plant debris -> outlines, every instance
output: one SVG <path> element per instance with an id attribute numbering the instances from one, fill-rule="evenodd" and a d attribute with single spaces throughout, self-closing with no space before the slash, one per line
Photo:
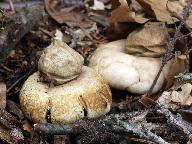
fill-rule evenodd
<path id="1" fill-rule="evenodd" d="M 4 0 L 0 2 L 0 143 L 27 143 L 38 144 L 43 143 L 50 144 L 54 143 L 79 144 L 95 144 L 99 143 L 122 144 L 133 143 L 152 144 L 185 143 L 190 144 L 192 140 L 192 94 L 191 96 L 192 84 L 191 50 L 192 44 L 192 16 L 191 12 L 192 6 L 192 0 L 179 0 L 175 1 L 169 0 L 89 0 L 32 0 L 28 1 L 20 0 Z M 122 55 L 128 55 L 135 58 L 133 63 L 126 59 L 124 60 L 131 65 L 141 58 L 145 58 L 149 59 L 148 67 L 145 73 L 140 70 L 147 65 L 143 61 L 137 69 L 140 76 L 136 79 L 140 81 L 147 78 L 151 82 L 146 85 L 146 81 L 135 91 L 126 91 L 127 87 L 124 87 L 120 90 L 111 87 L 112 95 L 112 99 L 111 110 L 106 114 L 96 118 L 85 116 L 89 113 L 85 108 L 90 106 L 87 102 L 83 102 L 80 98 L 76 101 L 82 102 L 84 117 L 70 123 L 59 124 L 54 121 L 53 109 L 38 109 L 38 112 L 45 111 L 42 117 L 48 122 L 44 123 L 35 123 L 29 120 L 21 109 L 19 95 L 22 86 L 31 74 L 38 70 L 38 61 L 45 48 L 49 46 L 53 41 L 56 30 L 62 31 L 63 35 L 62 41 L 64 42 L 83 57 L 85 66 L 90 66 L 95 51 L 99 52 L 103 51 L 100 46 L 108 43 L 112 44 L 116 41 L 127 38 L 129 40 L 121 44 L 127 47 L 123 50 L 115 51 L 112 45 L 108 48 L 103 49 L 108 52 L 103 54 L 103 58 L 110 58 L 112 61 L 108 63 L 101 59 L 95 59 L 94 62 L 98 61 L 100 65 L 107 64 L 102 69 L 115 64 L 119 60 L 122 67 L 111 70 L 113 75 L 110 80 L 116 80 L 118 73 L 116 70 L 130 69 L 129 65 L 123 65 L 121 60 L 124 59 Z M 133 76 L 130 77 L 130 73 L 124 73 L 117 77 L 121 80 L 114 82 L 115 86 L 118 82 L 126 82 L 130 83 Z M 147 74 L 155 71 L 152 59 L 159 59 L 156 73 L 153 77 Z M 158 90 L 155 88 L 159 85 L 158 80 L 163 80 Z M 29 115 L 34 115 L 39 118 L 36 112 L 32 111 Z M 59 87 L 51 84 L 46 86 L 52 88 Z M 61 100 L 56 103 L 59 109 L 60 108 Z M 92 86 L 92 80 L 86 84 Z M 149 91 L 142 91 L 146 86 Z M 166 74 L 166 79 L 160 75 Z M 37 105 L 32 105 L 33 108 L 37 108 Z M 37 101 L 42 99 L 41 95 Z M 71 108 L 71 112 L 76 112 Z M 117 58 L 118 53 L 121 57 Z M 123 74 L 127 77 L 122 78 Z M 87 74 L 84 77 L 89 78 Z M 75 105 L 72 99 L 72 105 Z M 170 67 L 166 67 L 171 63 Z M 31 89 L 36 87 L 28 87 Z M 102 99 L 99 101 L 107 101 Z"/>
<path id="2" fill-rule="evenodd" d="M 167 108 L 171 108 L 172 110 L 176 110 L 183 106 L 190 106 L 192 103 L 192 98 L 191 94 L 192 86 L 190 83 L 186 83 L 188 84 L 185 84 L 181 87 L 181 91 L 174 91 L 166 92 L 168 91 L 163 92 L 162 96 L 159 97 L 157 101 L 160 105 L 164 105 Z"/>
<path id="3" fill-rule="evenodd" d="M 6 105 L 6 90 L 7 92 L 6 88 L 6 84 L 4 83 L 0 83 L 0 109 L 3 110 L 5 109 Z"/>

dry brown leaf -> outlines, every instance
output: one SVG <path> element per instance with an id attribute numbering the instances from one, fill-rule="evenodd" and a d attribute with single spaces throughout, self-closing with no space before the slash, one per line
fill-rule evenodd
<path id="1" fill-rule="evenodd" d="M 184 72 L 186 68 L 186 59 L 187 59 L 186 55 L 182 55 L 180 52 L 176 52 L 171 64 L 171 65 L 168 72 L 167 81 L 166 87 L 167 89 L 171 87 L 174 82 L 174 76 L 175 76 L 180 73 Z"/>
<path id="2" fill-rule="evenodd" d="M 138 56 L 155 57 L 159 57 L 166 53 L 166 45 L 168 42 L 169 35 L 166 27 L 164 23 L 158 22 L 148 22 L 141 28 L 134 31 L 130 34 L 128 35 L 126 45 L 126 52 L 130 54 Z"/>
<path id="3" fill-rule="evenodd" d="M 10 134 L 12 132 L 6 128 L 1 124 L 0 125 L 0 139 L 1 139 L 7 142 L 7 143 L 16 144 L 16 140 L 15 142 Z"/>
<path id="4" fill-rule="evenodd" d="M 0 83 L 0 108 L 1 110 L 5 109 L 6 105 L 6 84 L 4 83 Z"/>
<path id="5" fill-rule="evenodd" d="M 172 110 L 176 110 L 182 106 L 188 106 L 192 104 L 192 98 L 191 94 L 192 86 L 190 83 L 188 83 L 184 84 L 181 88 L 181 91 L 173 91 L 169 92 L 167 91 L 163 92 L 163 94 L 159 97 L 157 101 L 159 104 L 163 105 L 167 108 L 171 108 Z"/>
<path id="6" fill-rule="evenodd" d="M 110 41 L 122 39 L 126 38 L 128 34 L 134 30 L 134 27 L 136 26 L 135 22 L 134 24 L 132 23 L 111 23 L 109 27 L 108 26 L 106 35 L 107 37 Z"/>
<path id="7" fill-rule="evenodd" d="M 19 123 L 19 122 L 16 117 L 15 117 L 9 113 L 5 110 L 0 110 L 0 115 L 1 119 L 0 117 L 0 123 L 4 125 L 2 126 L 4 126 L 10 129 L 15 125 L 18 125 Z"/>
<path id="8" fill-rule="evenodd" d="M 146 11 L 146 13 L 150 15 L 155 18 L 155 19 L 160 21 L 167 22 L 169 24 L 171 24 L 177 21 L 178 21 L 178 19 L 171 17 L 170 13 L 168 12 L 167 8 L 168 5 L 169 10 L 173 11 L 171 12 L 176 12 L 182 18 L 183 8 L 186 4 L 186 2 L 182 0 L 170 1 L 167 2 L 167 0 L 137 0 L 137 1 Z M 191 28 L 192 26 L 192 15 L 190 15 L 187 21 L 187 22 Z M 151 15 L 153 12 L 156 15 Z M 167 5 L 166 7 L 166 3 Z"/>
<path id="9" fill-rule="evenodd" d="M 141 103 L 146 107 L 151 107 L 149 106 L 155 105 L 155 101 L 147 96 L 147 94 L 143 94 L 145 95 L 142 95 L 140 100 L 138 101 Z"/>
<path id="10" fill-rule="evenodd" d="M 30 123 L 27 119 L 26 119 L 22 121 L 22 126 L 23 130 L 24 130 L 30 133 L 31 135 L 33 133 L 33 129 L 31 124 Z"/>
<path id="11" fill-rule="evenodd" d="M 85 17 L 86 16 L 82 14 L 78 11 L 76 11 L 75 7 L 65 7 L 63 8 L 61 4 L 60 4 L 58 0 L 44 0 L 44 4 L 47 12 L 54 20 L 61 24 L 65 23 L 69 26 L 71 27 L 74 26 L 78 26 L 80 25 L 84 27 L 90 27 L 92 24 L 92 22 Z"/>
<path id="12" fill-rule="evenodd" d="M 116 9 L 112 11 L 111 15 L 110 20 L 112 23 L 121 22 L 133 22 L 144 23 L 148 20 L 150 19 L 144 17 L 142 12 L 140 11 L 142 11 L 142 7 L 136 2 L 135 2 L 134 6 L 137 11 L 132 11 L 129 7 L 127 1 L 128 0 L 119 0 L 120 4 L 120 6 Z"/>

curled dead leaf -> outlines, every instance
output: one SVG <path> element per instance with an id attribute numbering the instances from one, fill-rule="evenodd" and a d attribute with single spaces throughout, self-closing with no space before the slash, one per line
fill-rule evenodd
<path id="1" fill-rule="evenodd" d="M 114 10 L 113 10 L 111 14 L 110 20 L 112 23 L 119 22 L 131 22 L 144 23 L 150 19 L 155 19 L 159 21 L 169 23 L 167 24 L 172 24 L 180 20 L 177 19 L 172 17 L 172 14 L 175 13 L 180 17 L 182 17 L 183 11 L 184 6 L 186 6 L 186 1 L 180 0 L 173 1 L 161 0 L 162 1 L 154 0 L 135 0 L 134 2 L 130 0 L 119 0 L 120 4 L 121 5 Z M 187 23 L 191 28 L 192 26 L 192 15 L 190 15 L 187 21 Z"/>
<path id="2" fill-rule="evenodd" d="M 174 12 L 178 14 L 178 16 L 182 17 L 183 11 L 184 6 L 186 6 L 186 1 L 180 0 L 173 1 L 161 0 L 135 0 L 146 10 L 145 12 L 150 15 L 157 20 L 161 21 L 166 22 L 169 24 L 173 24 L 175 22 L 179 20 L 177 19 L 172 17 L 168 9 L 172 12 Z M 192 15 L 190 15 L 187 21 L 187 23 L 191 28 L 192 26 Z M 152 14 L 154 15 L 151 15 Z"/>
<path id="3" fill-rule="evenodd" d="M 44 2 L 45 8 L 47 12 L 54 20 L 60 24 L 66 23 L 67 25 L 71 27 L 74 26 L 78 26 L 80 25 L 84 27 L 91 27 L 92 23 L 88 18 L 77 10 L 73 6 L 69 7 L 63 7 L 63 5 L 57 0 L 44 0 Z"/>
<path id="4" fill-rule="evenodd" d="M 192 104 L 192 98 L 191 94 L 192 86 L 190 83 L 187 83 L 185 84 L 181 87 L 181 91 L 172 91 L 168 92 L 168 91 L 163 92 L 163 94 L 158 98 L 157 102 L 162 105 L 166 107 L 167 108 L 171 108 L 172 110 L 176 110 L 182 106 L 188 106 Z"/>
<path id="5" fill-rule="evenodd" d="M 120 6 L 116 8 L 116 9 L 112 11 L 111 16 L 110 18 L 109 18 L 112 23 L 121 22 L 131 22 L 144 23 L 148 20 L 150 19 L 144 17 L 142 12 L 143 10 L 139 3 L 135 2 L 133 6 L 134 6 L 135 10 L 136 11 L 132 11 L 129 7 L 127 1 L 128 0 L 119 0 L 120 4 Z"/>
<path id="6" fill-rule="evenodd" d="M 126 52 L 133 55 L 137 56 L 156 57 L 161 57 L 166 51 L 166 45 L 168 42 L 169 36 L 168 31 L 164 23 L 158 22 L 148 22 L 141 28 L 134 31 L 128 35 L 126 45 Z"/>
<path id="7" fill-rule="evenodd" d="M 147 96 L 149 95 L 145 94 L 143 95 L 142 95 L 140 100 L 138 101 L 141 103 L 146 107 L 149 107 L 156 104 L 154 100 L 151 98 Z"/>
<path id="8" fill-rule="evenodd" d="M 186 68 L 186 59 L 187 59 L 186 55 L 182 55 L 180 52 L 176 52 L 171 64 L 170 69 L 169 67 L 168 73 L 166 87 L 167 88 L 171 87 L 171 86 L 174 82 L 174 77 L 178 74 L 184 72 Z"/>

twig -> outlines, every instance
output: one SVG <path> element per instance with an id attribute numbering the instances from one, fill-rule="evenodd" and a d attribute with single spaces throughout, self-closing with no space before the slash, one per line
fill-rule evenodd
<path id="1" fill-rule="evenodd" d="M 51 37 L 52 39 L 54 36 L 54 34 L 43 28 L 39 27 L 39 30 L 43 32 L 45 34 Z"/>
<path id="2" fill-rule="evenodd" d="M 29 76 L 35 69 L 37 65 L 36 63 L 30 70 L 29 72 L 22 76 L 18 79 L 7 89 L 7 90 L 8 95 L 10 91 L 21 81 L 25 78 Z"/>
<path id="3" fill-rule="evenodd" d="M 157 112 L 162 114 L 165 115 L 166 119 L 167 117 L 167 123 L 172 125 L 184 132 L 188 137 L 189 140 L 192 140 L 192 124 L 189 123 L 182 119 L 181 115 L 179 114 L 175 115 L 173 114 L 167 109 L 163 106 L 159 105 L 157 105 L 157 110 L 158 108 Z"/>
<path id="4" fill-rule="evenodd" d="M 0 68 L 1 67 L 8 72 L 15 72 L 13 70 L 2 64 L 0 64 Z"/>
<path id="5" fill-rule="evenodd" d="M 152 84 L 152 85 L 149 90 L 148 94 L 149 96 L 152 92 L 155 85 L 156 84 L 159 77 L 164 67 L 164 65 L 162 63 L 161 66 Z"/>
<path id="6" fill-rule="evenodd" d="M 9 0 L 10 9 L 11 9 L 14 14 L 15 12 L 15 10 L 12 0 Z"/>
<path id="7" fill-rule="evenodd" d="M 148 114 L 149 110 L 145 110 L 141 111 L 138 111 L 126 113 L 118 114 L 113 115 L 118 119 L 121 120 L 129 120 L 129 122 L 136 123 L 140 121 L 146 120 L 145 119 L 146 115 Z"/>
<path id="8" fill-rule="evenodd" d="M 153 133 L 151 131 L 149 124 L 146 122 L 142 122 L 141 125 L 142 127 L 142 131 L 130 123 L 126 122 L 116 119 L 117 123 L 119 123 L 120 126 L 124 128 L 123 130 L 129 133 L 134 133 L 132 134 L 136 135 L 141 138 L 146 138 L 144 139 L 150 140 L 157 143 L 162 144 L 168 144 L 167 142 L 160 137 Z"/>
<path id="9" fill-rule="evenodd" d="M 17 84 L 27 76 L 27 74 L 22 76 L 14 82 L 7 90 L 7 93 L 9 93 Z"/>
<path id="10" fill-rule="evenodd" d="M 184 35 L 178 37 L 178 39 L 181 39 L 186 37 L 192 35 L 192 31 L 191 30 L 188 34 Z"/>
<path id="11" fill-rule="evenodd" d="M 120 133 L 124 133 L 125 134 L 138 136 L 138 137 L 147 139 L 148 140 L 153 141 L 157 143 L 163 144 L 167 144 L 167 142 L 162 139 L 162 138 L 151 132 L 152 127 L 147 122 L 143 123 L 142 121 L 142 129 L 141 131 L 138 127 L 139 123 L 135 125 L 129 122 L 121 120 L 125 118 L 128 114 L 124 114 L 112 114 L 99 119 L 100 120 L 93 120 L 87 119 L 81 120 L 73 124 L 67 124 L 63 125 L 57 124 L 49 124 L 51 123 L 43 124 L 37 124 L 34 126 L 36 131 L 38 131 L 41 135 L 45 135 L 47 136 L 51 135 L 72 134 L 80 134 L 86 137 L 82 138 L 85 142 L 87 137 L 88 139 L 92 138 L 93 141 L 97 141 L 95 139 L 103 141 L 109 138 L 109 136 L 113 136 L 114 140 L 115 140 L 115 136 Z M 119 138 L 117 137 L 116 137 L 117 140 Z"/>
<path id="12" fill-rule="evenodd" d="M 49 136 L 50 135 L 58 135 L 73 134 L 75 135 L 78 134 L 85 132 L 83 129 L 83 127 L 79 125 L 71 124 L 62 125 L 58 124 L 44 123 L 40 124 L 35 124 L 34 126 L 34 130 L 38 132 L 43 135 Z"/>
<path id="13" fill-rule="evenodd" d="M 83 126 L 77 122 L 78 123 L 70 124 L 63 125 L 59 124 L 52 124 L 48 123 L 44 124 L 35 124 L 34 126 L 35 130 L 40 132 L 41 134 L 46 135 L 53 135 L 70 134 L 76 134 L 86 132 L 84 131 L 83 130 Z M 122 114 L 118 114 L 107 116 L 98 120 L 98 121 L 102 121 L 109 122 L 111 119 L 111 117 L 114 117 L 119 120 L 123 120 L 129 118 L 130 118 L 131 115 L 129 113 L 126 113 Z M 81 121 L 80 122 L 81 124 Z"/>
<path id="14" fill-rule="evenodd" d="M 175 44 L 176 44 L 177 39 L 178 41 L 179 34 L 181 30 L 181 29 L 185 23 L 185 22 L 187 19 L 189 15 L 190 14 L 192 1 L 190 0 L 187 5 L 187 6 L 184 7 L 183 12 L 183 18 L 181 20 L 180 24 L 176 30 L 175 34 L 174 34 L 173 38 L 170 38 L 169 43 L 167 45 L 167 50 L 165 54 L 162 58 L 162 63 L 160 68 L 153 82 L 149 91 L 148 90 L 148 95 L 150 95 L 152 93 L 153 89 L 156 84 L 159 77 L 164 67 L 170 59 L 172 59 L 174 55 L 173 53 Z"/>
<path id="15" fill-rule="evenodd" d="M 189 32 L 192 33 L 192 31 L 191 28 L 187 24 L 185 21 L 183 21 L 183 19 L 175 12 L 170 10 L 168 6 L 168 3 L 167 4 L 166 6 L 167 7 L 167 10 L 170 14 L 173 17 L 177 18 L 178 20 L 183 21 L 184 25 Z M 168 1 L 167 1 L 168 2 Z"/>
<path id="16" fill-rule="evenodd" d="M 178 109 L 177 112 L 179 113 L 192 115 L 192 111 L 190 110 Z"/>

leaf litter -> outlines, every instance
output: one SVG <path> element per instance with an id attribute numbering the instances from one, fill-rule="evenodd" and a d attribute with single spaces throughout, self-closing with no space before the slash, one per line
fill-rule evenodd
<path id="1" fill-rule="evenodd" d="M 165 35 L 175 28 L 173 24 L 178 25 L 178 19 L 172 17 L 170 12 L 175 13 L 182 18 L 183 11 L 183 7 L 187 5 L 187 1 L 168 1 L 132 0 L 121 0 L 117 1 L 97 0 L 96 1 L 86 0 L 85 2 L 73 0 L 55 1 L 44 0 L 47 14 L 45 15 L 43 21 L 36 27 L 42 27 L 41 31 L 37 28 L 33 28 L 18 44 L 11 52 L 4 62 L 0 65 L 0 79 L 2 82 L 0 85 L 1 111 L 0 130 L 1 134 L 0 136 L 1 140 L 8 143 L 29 142 L 34 132 L 33 123 L 27 120 L 23 115 L 18 102 L 18 94 L 22 84 L 29 74 L 36 70 L 37 66 L 37 61 L 43 48 L 50 44 L 52 38 L 49 34 L 54 33 L 55 29 L 60 29 L 66 36 L 67 43 L 73 46 L 73 48 L 83 55 L 88 63 L 93 52 L 100 44 L 111 40 L 107 35 L 116 37 L 112 39 L 124 38 L 128 37 L 130 39 L 128 45 L 127 52 L 141 56 L 160 57 L 166 53 L 166 49 L 161 45 L 166 45 L 169 41 L 169 36 Z M 90 120 L 84 120 L 80 121 L 80 126 L 82 123 L 86 131 L 90 132 L 89 128 L 92 128 L 91 134 L 83 133 L 82 137 L 77 137 L 73 141 L 90 142 L 93 137 L 95 142 L 101 140 L 106 143 L 110 141 L 112 143 L 125 142 L 133 141 L 143 143 L 153 143 L 156 139 L 160 143 L 164 142 L 162 139 L 166 141 L 179 143 L 182 142 L 190 143 L 191 125 L 181 117 L 173 113 L 182 109 L 191 111 L 191 81 L 190 77 L 191 67 L 188 72 L 176 78 L 183 82 L 177 89 L 162 89 L 159 93 L 149 97 L 131 94 L 127 92 L 112 89 L 113 97 L 113 104 L 112 109 L 109 115 L 111 115 L 110 119 L 99 119 L 94 121 Z M 184 36 L 185 40 L 181 39 L 178 43 L 181 53 L 174 53 L 175 61 L 187 60 L 187 56 L 185 54 L 189 51 L 183 46 L 191 47 L 191 41 L 190 36 L 186 36 L 188 33 L 185 26 L 181 32 Z M 169 23 L 163 27 L 158 25 L 156 33 L 161 36 L 152 37 L 145 35 L 146 31 L 154 32 L 153 25 L 148 25 L 148 29 L 141 29 L 146 27 L 146 22 L 152 20 Z M 169 71 L 170 75 L 175 76 L 175 71 L 179 71 L 184 68 L 182 66 L 177 70 L 175 64 Z M 50 138 L 44 137 L 39 140 L 43 142 L 51 143 Z M 191 14 L 186 23 L 190 28 L 192 23 Z M 168 88 L 175 85 L 175 79 L 171 79 Z M 180 131 L 181 133 L 176 141 L 173 134 Z M 116 26 L 111 29 L 119 32 L 119 35 L 110 31 L 110 25 Z M 3 12 L 9 17 L 9 9 Z M 141 41 L 141 45 L 137 45 L 137 41 Z M 177 120 L 183 124 L 184 125 L 178 125 Z M 135 34 L 129 34 L 135 29 Z M 111 127 L 107 126 L 114 126 L 111 134 Z M 113 142 L 108 139 L 114 137 Z M 1 25 L 1 29 L 6 25 Z M 54 132 L 54 127 L 50 131 Z M 74 136 L 73 132 L 69 135 Z M 168 138 L 166 135 L 172 135 Z M 146 38 L 141 40 L 138 38 Z M 22 75 L 26 75 L 21 79 Z M 133 114 L 128 116 L 125 114 Z M 39 133 L 36 138 L 41 135 Z M 170 124 L 173 126 L 170 129 Z M 139 114 L 135 113 L 142 112 Z"/>

